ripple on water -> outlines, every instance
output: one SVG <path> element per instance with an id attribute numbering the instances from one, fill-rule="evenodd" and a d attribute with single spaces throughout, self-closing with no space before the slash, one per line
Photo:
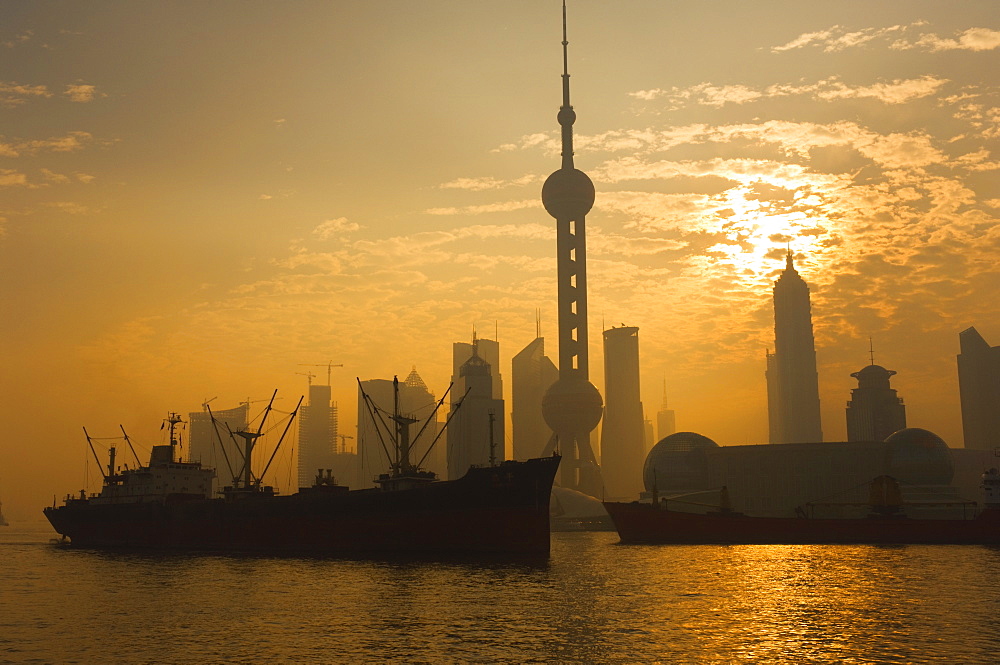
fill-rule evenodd
<path id="1" fill-rule="evenodd" d="M 49 546 L 47 531 L 4 533 L 0 546 L 0 662 L 130 663 L 279 662 L 475 662 L 728 663 L 736 661 L 790 663 L 993 662 L 1000 646 L 1000 601 L 994 591 L 1000 567 L 1000 549 L 975 547 L 767 546 L 620 546 L 609 533 L 556 533 L 550 560 L 544 563 L 392 561 L 89 552 Z"/>

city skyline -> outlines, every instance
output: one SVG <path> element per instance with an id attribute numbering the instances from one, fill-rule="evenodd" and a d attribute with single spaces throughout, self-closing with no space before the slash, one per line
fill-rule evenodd
<path id="1" fill-rule="evenodd" d="M 346 366 L 334 378 L 333 401 L 352 406 L 359 378 L 389 377 L 415 364 L 439 395 L 451 374 L 448 342 L 472 326 L 493 330 L 505 349 L 521 349 L 535 337 L 535 310 L 542 308 L 542 333 L 555 343 L 554 233 L 537 193 L 559 152 L 553 66 L 559 56 L 557 4 L 524 2 L 492 6 L 450 2 L 390 3 L 389 9 L 319 3 L 251 7 L 223 2 L 187 9 L 153 3 L 6 5 L 0 39 L 0 162 L 3 346 L 11 350 L 0 399 L 6 430 L 0 453 L 4 511 L 28 515 L 81 477 L 82 427 L 113 434 L 120 422 L 137 439 L 151 440 L 165 413 L 196 411 L 205 397 L 218 394 L 220 407 L 267 397 L 276 386 L 289 406 L 307 389 L 295 366 L 335 358 Z M 958 332 L 974 325 L 988 340 L 1000 337 L 1000 312 L 982 305 L 997 290 L 997 73 L 992 65 L 1000 44 L 993 3 L 894 2 L 801 7 L 778 3 L 634 3 L 625 8 L 582 1 L 571 3 L 574 86 L 576 158 L 598 186 L 597 204 L 588 217 L 590 325 L 624 320 L 644 330 L 641 382 L 648 404 L 665 377 L 683 429 L 702 433 L 724 445 L 767 441 L 766 396 L 760 360 L 771 339 L 769 291 L 789 242 L 811 287 L 825 439 L 845 440 L 843 401 L 872 336 L 879 347 L 892 346 L 911 425 L 932 430 L 956 448 L 963 442 L 955 358 Z M 595 362 L 590 380 L 603 386 L 602 368 Z"/>

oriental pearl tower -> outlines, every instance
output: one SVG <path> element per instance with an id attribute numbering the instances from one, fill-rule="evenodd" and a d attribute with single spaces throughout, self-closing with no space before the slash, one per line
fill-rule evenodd
<path id="1" fill-rule="evenodd" d="M 603 401 L 597 389 L 589 380 L 587 312 L 585 217 L 595 202 L 595 186 L 586 174 L 574 167 L 572 127 L 577 117 L 570 103 L 566 26 L 566 7 L 563 1 L 563 45 L 562 103 L 557 118 L 561 127 L 562 147 L 562 166 L 549 176 L 542 188 L 542 201 L 546 210 L 556 221 L 557 233 L 559 378 L 548 390 L 542 399 L 542 413 L 545 421 L 554 433 L 545 451 L 560 449 L 563 457 L 560 474 L 560 486 L 601 497 L 603 486 L 600 470 L 590 443 L 590 434 L 600 421 L 603 413 Z"/>

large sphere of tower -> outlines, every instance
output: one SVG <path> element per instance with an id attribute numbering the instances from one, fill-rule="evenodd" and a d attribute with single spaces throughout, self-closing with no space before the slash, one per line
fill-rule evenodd
<path id="1" fill-rule="evenodd" d="M 549 387 L 542 400 L 542 414 L 547 425 L 556 433 L 585 434 L 591 432 L 600 421 L 603 414 L 603 401 L 597 388 L 586 379 L 575 377 L 559 379 Z"/>
<path id="2" fill-rule="evenodd" d="M 542 189 L 542 199 L 543 205 L 549 214 L 556 219 L 580 220 L 592 209 L 596 197 L 594 184 L 586 173 L 574 168 L 569 169 L 561 168 L 550 175 L 545 182 Z"/>

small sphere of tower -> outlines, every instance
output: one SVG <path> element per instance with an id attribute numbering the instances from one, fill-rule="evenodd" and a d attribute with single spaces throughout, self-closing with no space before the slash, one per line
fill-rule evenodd
<path id="1" fill-rule="evenodd" d="M 542 415 L 547 425 L 557 434 L 586 434 L 592 431 L 600 421 L 603 414 L 603 401 L 597 388 L 587 380 L 579 377 L 559 378 L 549 387 L 542 400 Z"/>
<path id="2" fill-rule="evenodd" d="M 545 182 L 542 189 L 542 202 L 547 212 L 553 217 L 560 220 L 580 220 L 590 211 L 594 204 L 596 196 L 594 184 L 587 174 L 577 169 L 571 169 L 560 169 L 552 173 Z"/>
<path id="3" fill-rule="evenodd" d="M 572 126 L 575 122 L 577 117 L 574 109 L 570 106 L 562 106 L 557 115 L 558 123 L 562 126 Z"/>

